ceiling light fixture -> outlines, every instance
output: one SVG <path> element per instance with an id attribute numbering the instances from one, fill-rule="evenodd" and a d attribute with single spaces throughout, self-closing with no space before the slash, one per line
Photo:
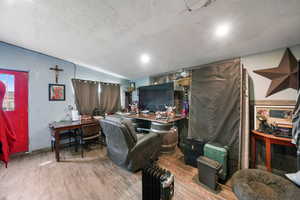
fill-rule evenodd
<path id="1" fill-rule="evenodd" d="M 227 35 L 228 35 L 229 31 L 230 31 L 230 27 L 229 24 L 222 24 L 218 26 L 217 27 L 215 33 L 216 36 L 219 37 L 223 37 Z"/>
<path id="2" fill-rule="evenodd" d="M 149 63 L 150 59 L 150 56 L 147 54 L 142 54 L 140 57 L 140 61 L 144 64 L 145 64 Z"/>

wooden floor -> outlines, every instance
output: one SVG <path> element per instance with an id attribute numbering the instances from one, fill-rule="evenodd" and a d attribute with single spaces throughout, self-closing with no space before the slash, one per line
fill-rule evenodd
<path id="1" fill-rule="evenodd" d="M 97 148 L 85 153 L 85 158 L 82 160 L 79 153 L 72 153 L 68 148 L 60 154 L 65 161 L 58 163 L 54 161 L 54 153 L 50 152 L 43 152 L 19 156 L 12 159 L 7 170 L 0 164 L 0 200 L 142 200 L 141 179 L 141 173 L 131 173 L 113 164 L 106 155 L 106 148 Z M 228 186 L 221 186 L 221 191 L 215 194 L 196 183 L 197 170 L 184 164 L 182 159 L 182 155 L 178 149 L 173 155 L 162 155 L 159 161 L 160 166 L 169 169 L 175 176 L 175 193 L 174 200 L 201 200 L 207 199 L 211 200 L 226 199 L 236 199 L 234 195 Z"/>

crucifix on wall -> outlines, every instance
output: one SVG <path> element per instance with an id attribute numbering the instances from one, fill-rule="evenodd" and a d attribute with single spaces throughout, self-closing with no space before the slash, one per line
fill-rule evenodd
<path id="1" fill-rule="evenodd" d="M 65 71 L 64 70 L 59 68 L 57 64 L 53 69 L 53 67 L 49 69 L 52 70 L 55 72 L 55 80 L 57 84 L 58 82 L 59 72 Z"/>

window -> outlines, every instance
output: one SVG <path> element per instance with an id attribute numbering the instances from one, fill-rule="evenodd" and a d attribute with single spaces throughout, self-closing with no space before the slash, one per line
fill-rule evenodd
<path id="1" fill-rule="evenodd" d="M 5 111 L 13 111 L 15 107 L 15 87 L 15 83 L 14 79 L 15 79 L 14 75 L 8 74 L 0 74 L 0 81 L 2 81 L 6 86 L 6 92 L 3 103 L 2 108 Z"/>

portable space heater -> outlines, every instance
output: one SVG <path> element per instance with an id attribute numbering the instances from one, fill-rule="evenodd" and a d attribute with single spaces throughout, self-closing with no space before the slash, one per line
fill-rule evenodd
<path id="1" fill-rule="evenodd" d="M 222 166 L 220 163 L 204 156 L 200 156 L 197 160 L 198 168 L 198 178 L 201 183 L 209 187 L 210 189 L 215 190 L 217 189 L 218 183 L 217 185 L 218 179 L 218 174 Z"/>
<path id="2" fill-rule="evenodd" d="M 147 167 L 142 170 L 142 194 L 143 200 L 171 200 L 174 194 L 174 175 L 173 175 L 168 171 L 159 167 L 156 165 L 152 165 Z"/>

